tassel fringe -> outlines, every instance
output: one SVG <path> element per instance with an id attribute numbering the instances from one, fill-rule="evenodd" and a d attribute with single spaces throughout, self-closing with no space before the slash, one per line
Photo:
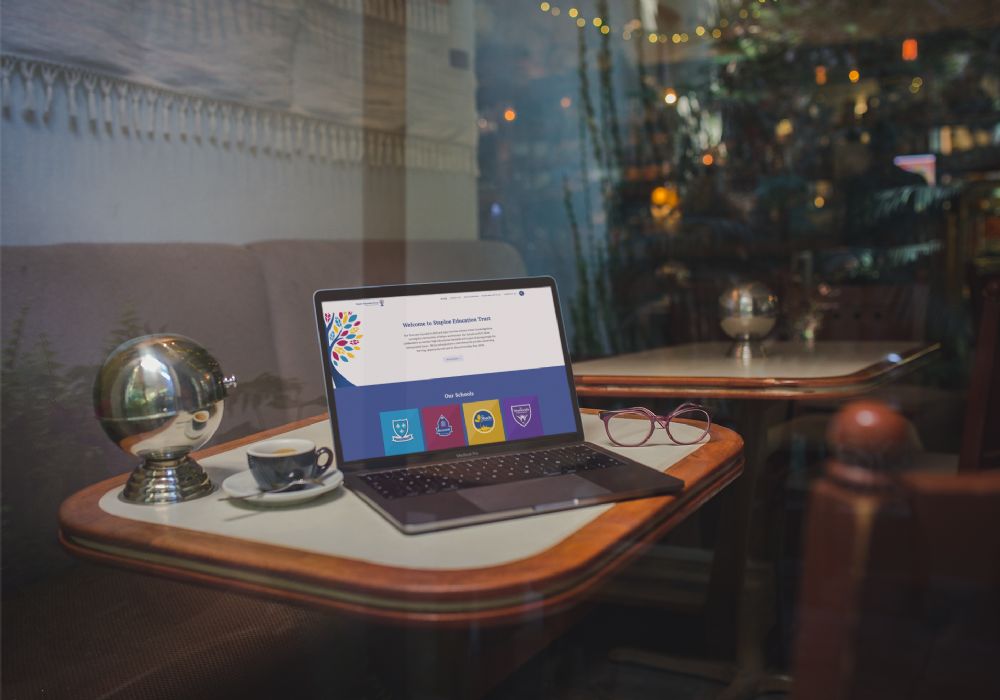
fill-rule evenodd
<path id="1" fill-rule="evenodd" d="M 102 121 L 105 132 L 122 137 L 187 141 L 275 157 L 308 159 L 321 162 L 473 173 L 478 173 L 475 146 L 445 143 L 348 126 L 329 121 L 229 102 L 190 96 L 74 68 L 2 54 L 0 58 L 0 96 L 5 118 L 38 113 L 53 127 L 52 105 L 57 88 L 66 92 L 67 123 L 78 119 L 77 92 L 79 86 L 85 95 L 87 119 L 95 129 Z M 334 0 L 345 9 L 364 8 L 364 13 L 390 22 L 422 12 L 420 22 L 437 27 L 447 25 L 447 6 L 433 0 L 425 2 Z M 24 96 L 18 108 L 14 106 L 14 88 L 19 76 Z M 35 92 L 41 88 L 41 106 Z"/>

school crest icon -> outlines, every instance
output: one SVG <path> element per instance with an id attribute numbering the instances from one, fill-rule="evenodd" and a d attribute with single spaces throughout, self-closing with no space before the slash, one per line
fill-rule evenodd
<path id="1" fill-rule="evenodd" d="M 475 430 L 480 433 L 487 434 L 493 431 L 495 424 L 495 419 L 493 415 L 489 410 L 483 409 L 475 412 L 473 422 Z"/>
<path id="2" fill-rule="evenodd" d="M 471 402 L 462 404 L 462 409 L 469 445 L 492 443 L 505 441 L 506 437 L 499 399 Z"/>
<path id="3" fill-rule="evenodd" d="M 511 405 L 510 410 L 513 420 L 522 428 L 526 428 L 532 419 L 532 407 L 530 403 L 528 404 Z"/>
<path id="4" fill-rule="evenodd" d="M 392 442 L 408 442 L 414 439 L 413 435 L 410 432 L 409 421 L 406 417 L 405 418 L 392 420 L 392 427 L 393 431 Z"/>
<path id="5" fill-rule="evenodd" d="M 537 395 L 513 396 L 501 400 L 503 421 L 505 425 L 507 439 L 522 439 L 540 436 L 544 434 L 543 427 L 543 417 Z"/>
<path id="6" fill-rule="evenodd" d="M 443 414 L 441 414 L 438 419 L 436 424 L 435 433 L 438 437 L 447 437 L 451 435 L 453 431 L 451 424 Z"/>
<path id="7" fill-rule="evenodd" d="M 392 455 L 419 452 L 425 450 L 425 443 L 420 415 L 418 409 L 399 409 L 380 412 L 379 417 L 382 443 L 385 455 Z"/>

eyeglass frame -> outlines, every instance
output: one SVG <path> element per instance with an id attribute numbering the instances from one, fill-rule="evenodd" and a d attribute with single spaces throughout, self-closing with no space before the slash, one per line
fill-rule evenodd
<path id="1" fill-rule="evenodd" d="M 691 445 L 699 443 L 709 434 L 712 423 L 711 415 L 705 406 L 691 402 L 686 402 L 681 404 L 668 414 L 661 416 L 642 406 L 598 412 L 598 416 L 604 424 L 606 435 L 613 444 L 620 447 L 638 447 L 647 443 L 654 434 L 656 425 L 663 428 L 672 442 L 678 445 Z M 612 437 L 608 422 L 615 416 L 628 413 L 636 413 L 646 416 L 649 420 L 649 432 L 641 441 L 634 444 L 628 444 L 620 443 Z M 670 431 L 669 426 L 670 422 L 685 412 L 700 411 L 706 416 L 706 426 L 704 431 L 695 441 L 681 441 L 676 439 Z"/>

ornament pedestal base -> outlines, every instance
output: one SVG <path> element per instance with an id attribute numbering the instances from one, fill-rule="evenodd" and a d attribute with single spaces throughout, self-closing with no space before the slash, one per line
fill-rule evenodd
<path id="1" fill-rule="evenodd" d="M 143 504 L 168 504 L 188 501 L 207 495 L 215 489 L 201 465 L 189 457 L 185 456 L 179 459 L 167 460 L 158 460 L 146 459 L 131 474 L 122 493 L 122 499 L 128 502 Z"/>

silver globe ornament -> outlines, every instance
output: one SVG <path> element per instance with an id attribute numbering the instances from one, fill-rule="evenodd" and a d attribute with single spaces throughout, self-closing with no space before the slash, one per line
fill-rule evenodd
<path id="1" fill-rule="evenodd" d="M 778 297 L 767 287 L 757 281 L 737 285 L 725 291 L 719 298 L 720 324 L 724 332 L 735 340 L 728 352 L 728 356 L 746 360 L 766 356 L 761 342 L 771 331 L 776 324 L 778 312 Z"/>
<path id="2" fill-rule="evenodd" d="M 220 425 L 227 391 L 236 387 L 236 378 L 224 376 L 218 362 L 206 349 L 187 337 L 167 333 L 138 337 L 121 344 L 107 358 L 98 373 L 94 388 L 95 413 L 108 437 L 125 451 L 141 459 L 126 483 L 122 498 L 128 502 L 148 504 L 176 503 L 204 496 L 214 489 L 204 469 L 188 455 L 208 442 Z"/>

